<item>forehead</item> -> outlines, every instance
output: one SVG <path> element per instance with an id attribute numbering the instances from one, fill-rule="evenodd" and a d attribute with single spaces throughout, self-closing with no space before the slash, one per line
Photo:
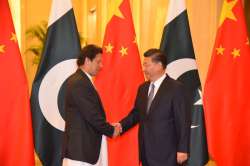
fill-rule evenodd
<path id="1" fill-rule="evenodd" d="M 99 53 L 95 56 L 94 60 L 100 60 L 102 58 L 102 54 L 100 53 Z"/>
<path id="2" fill-rule="evenodd" d="M 151 63 L 152 62 L 152 58 L 150 57 L 144 57 L 144 58 L 143 62 L 146 63 Z"/>

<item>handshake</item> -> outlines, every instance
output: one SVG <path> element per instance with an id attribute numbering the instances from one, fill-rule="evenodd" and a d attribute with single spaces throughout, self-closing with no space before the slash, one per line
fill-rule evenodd
<path id="1" fill-rule="evenodd" d="M 113 138 L 115 138 L 121 134 L 122 132 L 122 127 L 120 123 L 113 123 L 111 124 L 114 128 Z"/>

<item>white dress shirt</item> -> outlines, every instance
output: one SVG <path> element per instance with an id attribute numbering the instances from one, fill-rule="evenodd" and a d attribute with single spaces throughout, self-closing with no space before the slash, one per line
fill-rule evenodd
<path id="1" fill-rule="evenodd" d="M 149 93 L 152 87 L 151 85 L 154 84 L 155 88 L 154 89 L 154 93 L 153 98 L 154 98 L 159 88 L 163 81 L 166 77 L 166 74 L 163 74 L 160 78 L 155 81 L 150 83 L 150 86 L 148 90 L 148 96 L 149 94 Z"/>

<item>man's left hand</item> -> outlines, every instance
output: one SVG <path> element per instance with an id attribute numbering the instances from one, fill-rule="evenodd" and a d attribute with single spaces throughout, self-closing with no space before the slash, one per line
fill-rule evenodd
<path id="1" fill-rule="evenodd" d="M 187 159 L 188 158 L 188 154 L 186 153 L 181 152 L 177 152 L 177 163 L 180 164 L 184 163 Z"/>

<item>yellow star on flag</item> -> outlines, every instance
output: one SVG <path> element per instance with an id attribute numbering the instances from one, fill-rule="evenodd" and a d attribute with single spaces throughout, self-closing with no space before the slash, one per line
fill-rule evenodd
<path id="1" fill-rule="evenodd" d="M 5 52 L 4 47 L 5 49 L 5 45 L 0 45 L 0 53 L 4 53 Z"/>
<path id="2" fill-rule="evenodd" d="M 247 38 L 246 45 L 249 45 L 249 38 Z"/>
<path id="3" fill-rule="evenodd" d="M 104 46 L 106 49 L 107 54 L 108 53 L 112 53 L 112 49 L 115 47 L 110 44 L 112 43 L 108 43 L 108 45 Z"/>
<path id="4" fill-rule="evenodd" d="M 224 0 L 224 1 L 221 14 L 219 24 L 220 27 L 222 24 L 227 18 L 235 21 L 237 20 L 232 10 L 233 8 L 236 4 L 238 0 L 233 0 L 229 2 L 226 0 Z"/>
<path id="5" fill-rule="evenodd" d="M 233 57 L 235 58 L 239 56 L 240 56 L 240 49 L 238 49 L 234 48 L 232 52 Z"/>
<path id="6" fill-rule="evenodd" d="M 135 35 L 133 43 L 137 43 L 137 39 Z"/>
<path id="7" fill-rule="evenodd" d="M 122 54 L 122 57 L 128 54 L 127 51 L 128 48 L 126 48 L 122 46 L 119 52 Z"/>
<path id="8" fill-rule="evenodd" d="M 15 32 L 14 34 L 12 31 L 10 40 L 16 42 L 17 42 L 17 38 Z"/>
<path id="9" fill-rule="evenodd" d="M 110 5 L 108 11 L 109 9 L 108 14 L 108 21 L 110 21 L 110 20 L 114 14 L 115 15 L 118 17 L 123 18 L 124 18 L 123 14 L 122 13 L 119 8 L 119 7 L 123 0 L 112 0 L 111 2 L 110 0 Z"/>
<path id="10" fill-rule="evenodd" d="M 217 54 L 218 55 L 223 55 L 224 53 L 225 48 L 221 47 L 223 46 L 221 44 L 220 47 L 216 48 Z"/>

